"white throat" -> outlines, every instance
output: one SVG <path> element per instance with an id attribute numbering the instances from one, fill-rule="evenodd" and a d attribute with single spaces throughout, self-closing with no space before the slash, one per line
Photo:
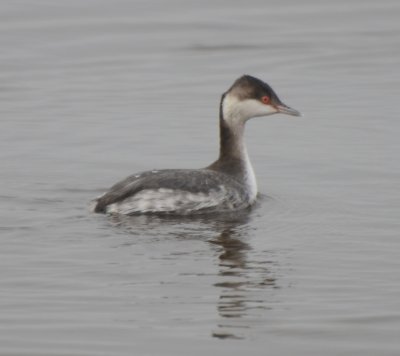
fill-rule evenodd
<path id="1" fill-rule="evenodd" d="M 258 191 L 257 183 L 254 171 L 252 165 L 248 156 L 246 148 L 245 149 L 244 155 L 245 169 L 245 180 L 249 196 L 250 202 L 253 203 L 256 199 L 256 198 Z"/>
<path id="2" fill-rule="evenodd" d="M 232 155 L 238 158 L 243 162 L 244 170 L 244 178 L 249 197 L 251 203 L 255 201 L 258 190 L 254 171 L 248 155 L 244 139 L 244 129 L 246 121 L 252 117 L 257 116 L 261 116 L 261 114 L 257 115 L 256 113 L 259 112 L 261 103 L 256 100 L 250 99 L 242 101 L 235 96 L 227 94 L 222 103 L 223 116 L 223 120 L 229 128 L 234 137 L 235 145 L 232 149 Z"/>

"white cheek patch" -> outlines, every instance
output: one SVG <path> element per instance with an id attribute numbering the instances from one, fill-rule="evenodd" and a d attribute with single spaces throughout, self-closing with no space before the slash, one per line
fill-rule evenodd
<path id="1" fill-rule="evenodd" d="M 255 99 L 251 99 L 239 100 L 236 96 L 227 94 L 223 102 L 223 112 L 225 120 L 234 121 L 244 122 L 253 117 L 265 116 L 273 114 L 278 112 L 277 109 L 270 105 L 266 105 Z"/>

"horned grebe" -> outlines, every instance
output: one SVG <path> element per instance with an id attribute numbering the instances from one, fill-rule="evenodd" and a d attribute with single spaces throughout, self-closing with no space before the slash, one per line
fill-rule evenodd
<path id="1" fill-rule="evenodd" d="M 148 171 L 132 175 L 111 187 L 109 191 L 93 201 L 93 211 L 100 213 L 115 213 L 128 215 L 141 214 L 163 214 L 184 215 L 232 211 L 247 208 L 255 202 L 257 194 L 257 185 L 253 169 L 248 156 L 244 140 L 244 127 L 247 120 L 253 117 L 267 116 L 276 113 L 282 113 L 295 116 L 301 116 L 299 112 L 283 104 L 271 87 L 259 79 L 248 75 L 244 75 L 235 81 L 232 87 L 221 97 L 219 118 L 220 124 L 220 154 L 218 159 L 206 168 L 198 169 L 168 169 Z"/>

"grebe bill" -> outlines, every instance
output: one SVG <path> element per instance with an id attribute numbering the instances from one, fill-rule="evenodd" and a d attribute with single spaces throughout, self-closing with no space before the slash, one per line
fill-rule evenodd
<path id="1" fill-rule="evenodd" d="M 262 81 L 249 75 L 244 75 L 235 81 L 229 90 L 223 94 L 220 103 L 220 151 L 219 158 L 206 168 L 198 169 L 170 169 L 147 171 L 132 175 L 111 187 L 107 192 L 92 202 L 92 211 L 102 213 L 113 213 L 129 215 L 140 214 L 163 214 L 184 215 L 233 211 L 247 208 L 253 204 L 257 196 L 257 185 L 255 175 L 249 158 L 244 140 L 244 130 L 246 121 L 251 118 L 281 113 L 296 116 L 301 116 L 299 112 L 283 104 L 271 87 Z"/>

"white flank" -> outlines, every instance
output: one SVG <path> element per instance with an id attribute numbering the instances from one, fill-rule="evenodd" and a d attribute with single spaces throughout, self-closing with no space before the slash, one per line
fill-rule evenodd
<path id="1" fill-rule="evenodd" d="M 190 213 L 200 209 L 209 208 L 220 205 L 224 198 L 224 191 L 222 190 L 210 192 L 210 194 L 198 193 L 192 193 L 180 190 L 160 188 L 155 190 L 144 190 L 131 197 L 127 198 L 122 201 L 107 206 L 107 213 L 115 213 L 128 215 L 138 213 L 165 213 L 178 212 L 181 214 Z"/>

